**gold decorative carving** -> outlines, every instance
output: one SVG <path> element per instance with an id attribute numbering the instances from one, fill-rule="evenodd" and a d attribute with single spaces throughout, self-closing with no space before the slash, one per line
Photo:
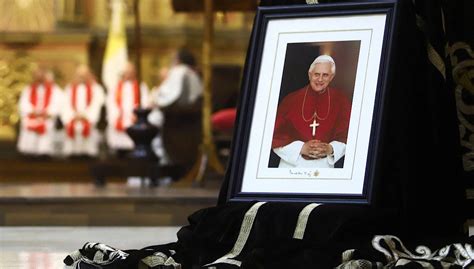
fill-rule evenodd
<path id="1" fill-rule="evenodd" d="M 469 44 L 462 42 L 458 42 L 447 48 L 447 50 L 451 60 L 451 64 L 453 68 L 452 73 L 454 81 L 457 85 L 455 89 L 455 96 L 457 108 L 457 113 L 460 124 L 461 145 L 463 148 L 463 165 L 465 171 L 474 171 L 474 105 L 471 100 L 474 100 L 474 52 Z"/>
<path id="2" fill-rule="evenodd" d="M 31 72 L 34 67 L 33 60 L 24 52 L 18 52 L 15 56 L 10 59 L 0 59 L 0 139 L 5 140 L 13 140 L 15 137 L 15 127 L 19 120 L 18 109 L 18 100 L 21 92 L 31 79 Z"/>
<path id="3" fill-rule="evenodd" d="M 0 12 L 1 13 L 0 20 L 0 29 L 5 32 L 46 32 L 53 31 L 55 25 L 54 0 L 19 0 L 15 1 L 5 0 L 0 0 L 1 5 Z"/>

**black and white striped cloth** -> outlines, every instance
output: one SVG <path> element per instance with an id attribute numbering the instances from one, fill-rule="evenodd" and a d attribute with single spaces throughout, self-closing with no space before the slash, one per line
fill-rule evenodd
<path id="1" fill-rule="evenodd" d="M 181 269 L 181 265 L 175 262 L 172 256 L 175 254 L 175 250 L 167 249 L 171 245 L 155 246 L 147 247 L 140 250 L 133 250 L 123 251 L 104 244 L 88 242 L 80 249 L 67 256 L 64 260 L 64 269 L 118 269 L 122 268 L 131 269 L 135 268 L 146 269 Z"/>

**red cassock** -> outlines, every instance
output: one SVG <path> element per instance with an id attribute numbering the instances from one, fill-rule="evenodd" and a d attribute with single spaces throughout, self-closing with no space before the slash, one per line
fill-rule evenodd
<path id="1" fill-rule="evenodd" d="M 333 88 L 329 88 L 322 94 L 316 92 L 309 87 L 305 86 L 303 88 L 293 92 L 284 97 L 278 107 L 272 144 L 272 148 L 276 148 L 288 145 L 292 142 L 297 140 L 305 142 L 314 139 L 327 143 L 334 141 L 346 143 L 347 139 L 351 108 L 351 104 L 346 95 L 339 90 Z M 319 118 L 315 118 L 319 125 L 316 129 L 315 137 L 311 136 L 313 128 L 309 125 L 313 123 L 313 115 L 315 110 Z"/>

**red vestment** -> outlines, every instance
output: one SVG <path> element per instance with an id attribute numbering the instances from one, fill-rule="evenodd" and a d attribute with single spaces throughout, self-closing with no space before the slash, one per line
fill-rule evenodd
<path id="1" fill-rule="evenodd" d="M 124 131 L 125 128 L 123 122 L 123 110 L 122 103 L 123 89 L 123 85 L 124 81 L 120 80 L 117 86 L 117 90 L 116 92 L 115 99 L 117 106 L 119 109 L 119 115 L 117 121 L 116 119 L 115 127 L 117 131 Z M 134 108 L 137 108 L 140 104 L 140 91 L 139 84 L 137 80 L 134 80 L 133 83 L 134 88 L 133 89 L 133 98 Z"/>
<path id="2" fill-rule="evenodd" d="M 45 116 L 51 100 L 52 90 L 52 84 L 45 81 L 44 85 L 45 89 L 43 102 L 42 107 L 39 107 L 38 102 L 38 89 L 37 89 L 39 85 L 37 83 L 33 83 L 31 86 L 30 96 L 29 99 L 32 106 L 35 110 L 45 114 Z M 39 117 L 35 114 L 31 113 L 27 119 L 27 129 L 31 131 L 35 132 L 39 135 L 45 134 L 46 130 L 45 117 Z"/>
<path id="3" fill-rule="evenodd" d="M 351 104 L 345 94 L 334 88 L 329 88 L 323 93 L 318 93 L 306 86 L 285 96 L 278 106 L 272 144 L 272 148 L 276 148 L 284 146 L 298 140 L 304 142 L 314 139 L 320 140 L 321 142 L 328 143 L 332 141 L 347 142 L 348 129 L 350 120 Z M 309 126 L 313 121 L 313 115 L 316 110 L 319 119 L 315 117 L 316 121 L 319 125 L 316 129 L 315 137 L 312 136 L 312 127 Z"/>
<path id="4" fill-rule="evenodd" d="M 66 131 L 67 135 L 71 138 L 74 138 L 75 134 L 75 125 L 77 121 L 82 121 L 83 125 L 83 127 L 82 136 L 87 138 L 90 134 L 91 125 L 89 121 L 84 118 L 79 120 L 77 119 L 73 119 L 67 124 Z M 74 111 L 77 112 L 77 84 L 73 84 L 72 86 L 71 101 L 71 105 Z M 91 103 L 92 99 L 92 86 L 90 82 L 86 83 L 86 104 L 88 107 Z"/>

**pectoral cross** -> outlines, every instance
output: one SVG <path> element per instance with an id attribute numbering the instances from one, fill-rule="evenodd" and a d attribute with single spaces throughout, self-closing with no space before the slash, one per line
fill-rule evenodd
<path id="1" fill-rule="evenodd" d="M 316 119 L 314 119 L 312 123 L 312 124 L 309 125 L 310 128 L 312 128 L 312 135 L 314 139 L 316 133 L 316 129 L 319 125 L 320 124 L 316 122 Z"/>

